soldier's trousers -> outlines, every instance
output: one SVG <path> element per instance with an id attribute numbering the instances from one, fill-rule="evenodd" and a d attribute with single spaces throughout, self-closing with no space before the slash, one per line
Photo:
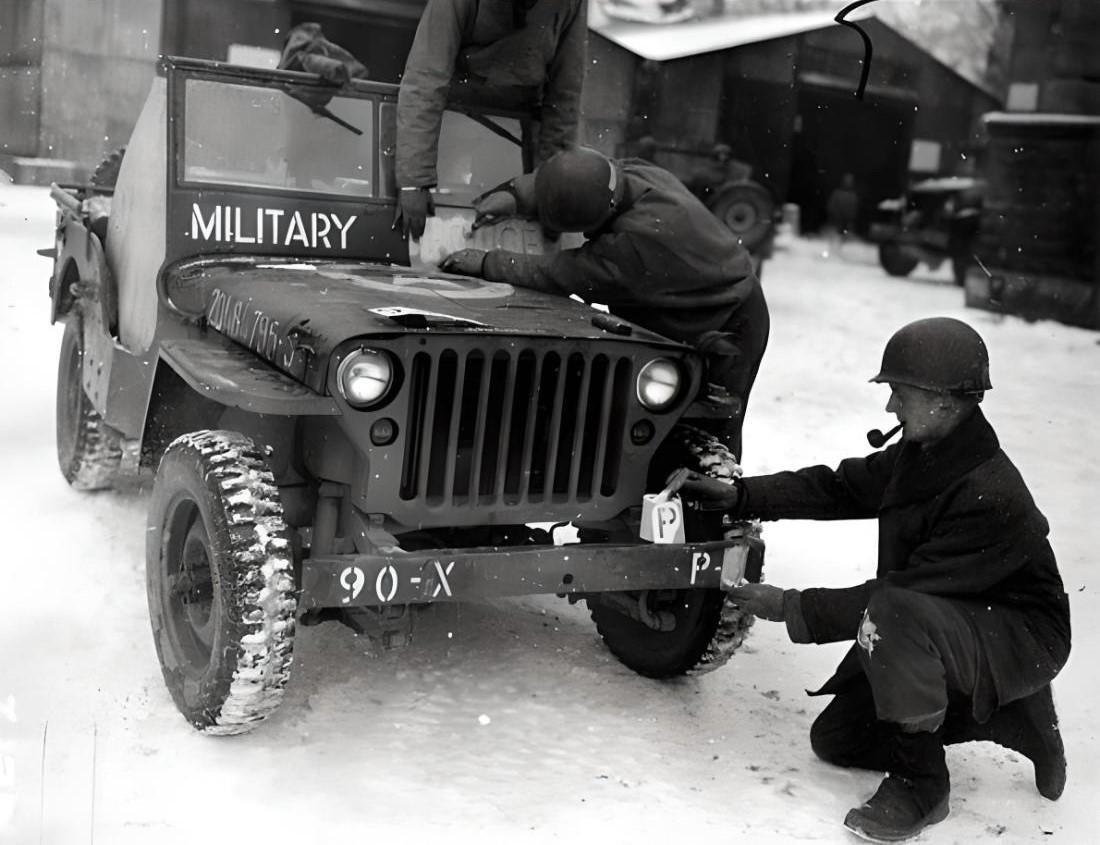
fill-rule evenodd
<path id="1" fill-rule="evenodd" d="M 811 744 L 818 757 L 840 765 L 886 770 L 889 739 L 899 725 L 911 730 L 934 731 L 942 727 L 950 712 L 973 723 L 972 711 L 991 711 L 992 686 L 980 643 L 971 626 L 966 603 L 927 595 L 898 587 L 884 587 L 873 592 L 856 639 L 863 675 L 847 685 L 821 713 L 811 728 Z M 977 708 L 975 699 L 984 699 Z"/>

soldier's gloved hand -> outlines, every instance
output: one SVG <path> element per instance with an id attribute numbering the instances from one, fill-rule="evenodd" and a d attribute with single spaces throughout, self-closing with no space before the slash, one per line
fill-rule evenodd
<path id="1" fill-rule="evenodd" d="M 474 207 L 476 214 L 472 229 L 477 229 L 486 225 L 490 225 L 506 218 L 516 216 L 518 211 L 517 197 L 512 193 L 507 191 L 497 191 L 475 200 Z"/>
<path id="2" fill-rule="evenodd" d="M 684 498 L 695 500 L 715 509 L 732 509 L 737 505 L 739 498 L 739 490 L 735 482 L 718 480 L 690 469 L 681 467 L 673 472 L 666 480 L 666 487 L 672 492 L 680 492 Z"/>
<path id="3" fill-rule="evenodd" d="M 427 217 L 434 215 L 435 211 L 432 196 L 429 188 L 402 188 L 399 192 L 399 201 L 393 223 L 395 229 L 400 225 L 402 233 L 406 237 L 412 236 L 415 240 L 419 240 L 424 233 Z"/>
<path id="4" fill-rule="evenodd" d="M 728 600 L 742 611 L 762 619 L 773 621 L 784 621 L 783 602 L 784 590 L 778 587 L 764 584 L 749 583 L 731 589 L 726 596 Z"/>
<path id="5" fill-rule="evenodd" d="M 482 276 L 486 250 L 467 248 L 455 252 L 443 258 L 439 264 L 440 269 L 446 272 L 478 277 Z"/>

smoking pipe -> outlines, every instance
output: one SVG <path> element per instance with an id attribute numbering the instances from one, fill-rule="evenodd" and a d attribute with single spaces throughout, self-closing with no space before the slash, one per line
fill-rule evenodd
<path id="1" fill-rule="evenodd" d="M 900 423 L 892 429 L 885 433 L 878 429 L 873 429 L 867 432 L 866 437 L 870 446 L 874 448 L 880 448 L 904 427 Z"/>

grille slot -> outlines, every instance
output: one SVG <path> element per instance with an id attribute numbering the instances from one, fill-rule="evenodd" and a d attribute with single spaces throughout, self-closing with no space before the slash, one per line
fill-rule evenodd
<path id="1" fill-rule="evenodd" d="M 409 399 L 400 493 L 402 500 L 423 499 L 429 506 L 510 506 L 544 502 L 587 501 L 616 494 L 633 365 L 629 357 L 511 348 L 419 351 L 412 358 L 408 381 Z"/>

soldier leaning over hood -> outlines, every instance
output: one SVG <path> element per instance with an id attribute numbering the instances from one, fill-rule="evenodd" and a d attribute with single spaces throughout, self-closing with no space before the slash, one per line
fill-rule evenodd
<path id="1" fill-rule="evenodd" d="M 579 115 L 579 104 L 585 68 L 587 0 L 428 0 L 416 32 L 399 89 L 397 116 L 396 177 L 400 192 L 399 214 L 404 235 L 420 239 L 428 216 L 434 213 L 430 191 L 437 183 L 438 138 L 445 104 L 452 101 L 516 109 L 533 115 L 539 122 L 535 161 L 542 161 L 575 142 Z"/>
<path id="2" fill-rule="evenodd" d="M 742 426 L 749 395 L 767 345 L 771 322 L 763 290 L 752 270 L 751 258 L 736 236 L 669 171 L 640 159 L 612 160 L 597 151 L 581 147 L 557 153 L 531 173 L 520 175 L 475 201 L 475 227 L 516 215 L 537 218 L 549 232 L 583 232 L 587 240 L 580 247 L 542 254 L 526 254 L 502 250 L 463 249 L 448 256 L 440 263 L 442 269 L 606 305 L 611 313 L 668 337 L 695 346 L 708 361 L 708 379 L 726 395 L 728 416 L 721 423 L 720 439 L 740 459 L 742 451 Z"/>
<path id="3" fill-rule="evenodd" d="M 978 406 L 990 384 L 986 346 L 969 325 L 951 318 L 928 318 L 904 326 L 888 341 L 875 382 L 887 383 L 892 391 L 885 410 L 898 416 L 903 441 L 866 457 L 845 459 L 835 470 L 822 466 L 741 479 L 732 487 L 682 468 L 669 479 L 672 487 L 741 518 L 784 519 L 879 519 L 878 569 L 875 579 L 848 588 L 791 590 L 751 583 L 730 591 L 730 600 L 759 618 L 784 622 L 794 643 L 855 642 L 833 676 L 817 693 L 835 696 L 813 723 L 810 734 L 813 751 L 827 763 L 889 772 L 874 795 L 845 818 L 847 828 L 871 841 L 901 841 L 948 816 L 949 780 L 943 745 L 976 740 L 992 741 L 1022 753 L 1033 762 L 1037 791 L 1053 801 L 1063 793 L 1067 768 L 1050 686 L 1070 652 L 1069 604 L 1047 535 L 1048 524 Z"/>

